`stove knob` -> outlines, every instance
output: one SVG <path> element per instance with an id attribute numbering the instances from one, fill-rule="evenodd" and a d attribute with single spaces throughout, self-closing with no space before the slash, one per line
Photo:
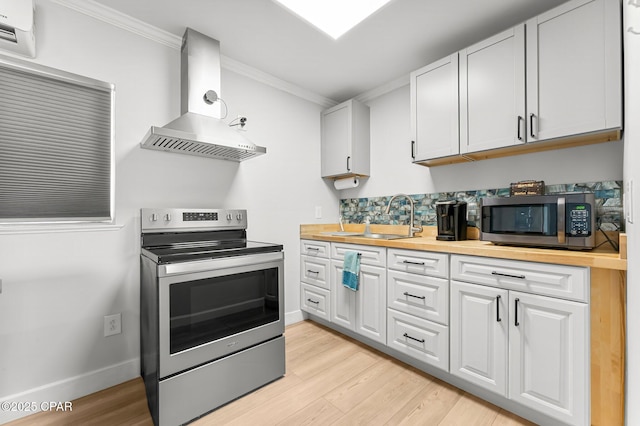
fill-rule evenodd
<path id="1" fill-rule="evenodd" d="M 165 216 L 165 221 L 171 221 L 171 214 L 167 213 Z"/>
<path id="2" fill-rule="evenodd" d="M 226 218 L 229 222 L 230 221 L 233 219 L 232 213 L 227 213 Z"/>
<path id="3" fill-rule="evenodd" d="M 158 215 L 154 213 L 150 216 L 150 221 L 155 222 L 158 220 Z"/>
<path id="4" fill-rule="evenodd" d="M 236 215 L 236 219 L 239 221 L 243 220 L 242 219 L 242 215 L 243 214 L 239 213 Z"/>

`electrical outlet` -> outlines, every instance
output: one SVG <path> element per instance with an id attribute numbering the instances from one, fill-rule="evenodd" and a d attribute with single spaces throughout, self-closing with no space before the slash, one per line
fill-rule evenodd
<path id="1" fill-rule="evenodd" d="M 321 219 L 322 217 L 322 206 L 315 206 L 315 218 L 317 219 Z"/>
<path id="2" fill-rule="evenodd" d="M 121 324 L 121 312 L 116 314 L 104 316 L 104 335 L 105 337 L 122 333 Z"/>

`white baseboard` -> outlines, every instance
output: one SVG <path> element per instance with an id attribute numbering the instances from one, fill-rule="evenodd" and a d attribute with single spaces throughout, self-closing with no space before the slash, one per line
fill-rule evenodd
<path id="1" fill-rule="evenodd" d="M 116 385 L 140 376 L 140 359 L 136 358 L 127 361 L 63 380 L 51 383 L 16 394 L 0 397 L 1 403 L 28 403 L 40 411 L 43 403 L 54 402 L 64 403 Z M 0 424 L 33 414 L 33 411 L 5 411 L 4 406 L 0 413 Z"/>
<path id="2" fill-rule="evenodd" d="M 289 312 L 285 313 L 285 326 L 293 324 L 304 320 L 305 318 L 302 311 L 300 310 L 296 310 L 298 311 Z"/>

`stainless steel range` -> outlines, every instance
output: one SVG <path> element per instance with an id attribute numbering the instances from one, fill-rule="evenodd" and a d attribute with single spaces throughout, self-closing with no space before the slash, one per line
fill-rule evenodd
<path id="1" fill-rule="evenodd" d="M 197 209 L 141 209 L 141 369 L 151 413 L 156 426 L 183 424 L 284 375 L 285 370 L 284 333 L 284 255 L 282 245 L 250 241 L 246 240 L 247 217 L 245 210 Z"/>

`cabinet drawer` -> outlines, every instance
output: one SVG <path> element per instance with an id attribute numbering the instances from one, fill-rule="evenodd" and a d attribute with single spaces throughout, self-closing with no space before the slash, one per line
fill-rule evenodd
<path id="1" fill-rule="evenodd" d="M 327 289 L 330 289 L 329 276 L 330 259 L 317 258 L 306 256 L 301 256 L 301 262 L 300 269 L 301 281 L 310 284 Z"/>
<path id="2" fill-rule="evenodd" d="M 446 325 L 448 324 L 448 311 L 449 301 L 448 280 L 444 279 L 425 276 L 390 270 L 387 275 L 388 279 L 387 295 L 388 307 L 406 313 Z"/>
<path id="3" fill-rule="evenodd" d="M 330 310 L 330 291 L 303 283 L 301 285 L 301 298 L 300 305 L 302 310 L 321 318 L 327 321 L 331 321 Z"/>
<path id="4" fill-rule="evenodd" d="M 443 278 L 448 278 L 449 269 L 448 266 L 448 254 L 442 253 L 438 253 L 409 250 L 388 249 L 387 256 L 387 264 L 389 269 L 397 270 L 416 274 L 433 276 Z"/>
<path id="5" fill-rule="evenodd" d="M 448 371 L 449 367 L 449 332 L 447 327 L 388 308 L 387 319 L 387 346 L 423 362 Z"/>
<path id="6" fill-rule="evenodd" d="M 300 251 L 302 255 L 325 258 L 329 258 L 329 251 L 330 244 L 329 242 L 309 240 L 301 240 L 300 243 L 301 244 Z"/>
<path id="7" fill-rule="evenodd" d="M 355 251 L 361 254 L 360 260 L 361 264 L 375 266 L 386 267 L 386 247 L 378 247 L 372 246 L 337 243 L 331 243 L 331 259 L 344 260 L 345 251 Z"/>
<path id="8" fill-rule="evenodd" d="M 590 269 L 586 267 L 571 266 L 479 257 L 473 256 L 451 255 L 451 279 L 537 294 L 584 302 L 589 302 Z"/>

